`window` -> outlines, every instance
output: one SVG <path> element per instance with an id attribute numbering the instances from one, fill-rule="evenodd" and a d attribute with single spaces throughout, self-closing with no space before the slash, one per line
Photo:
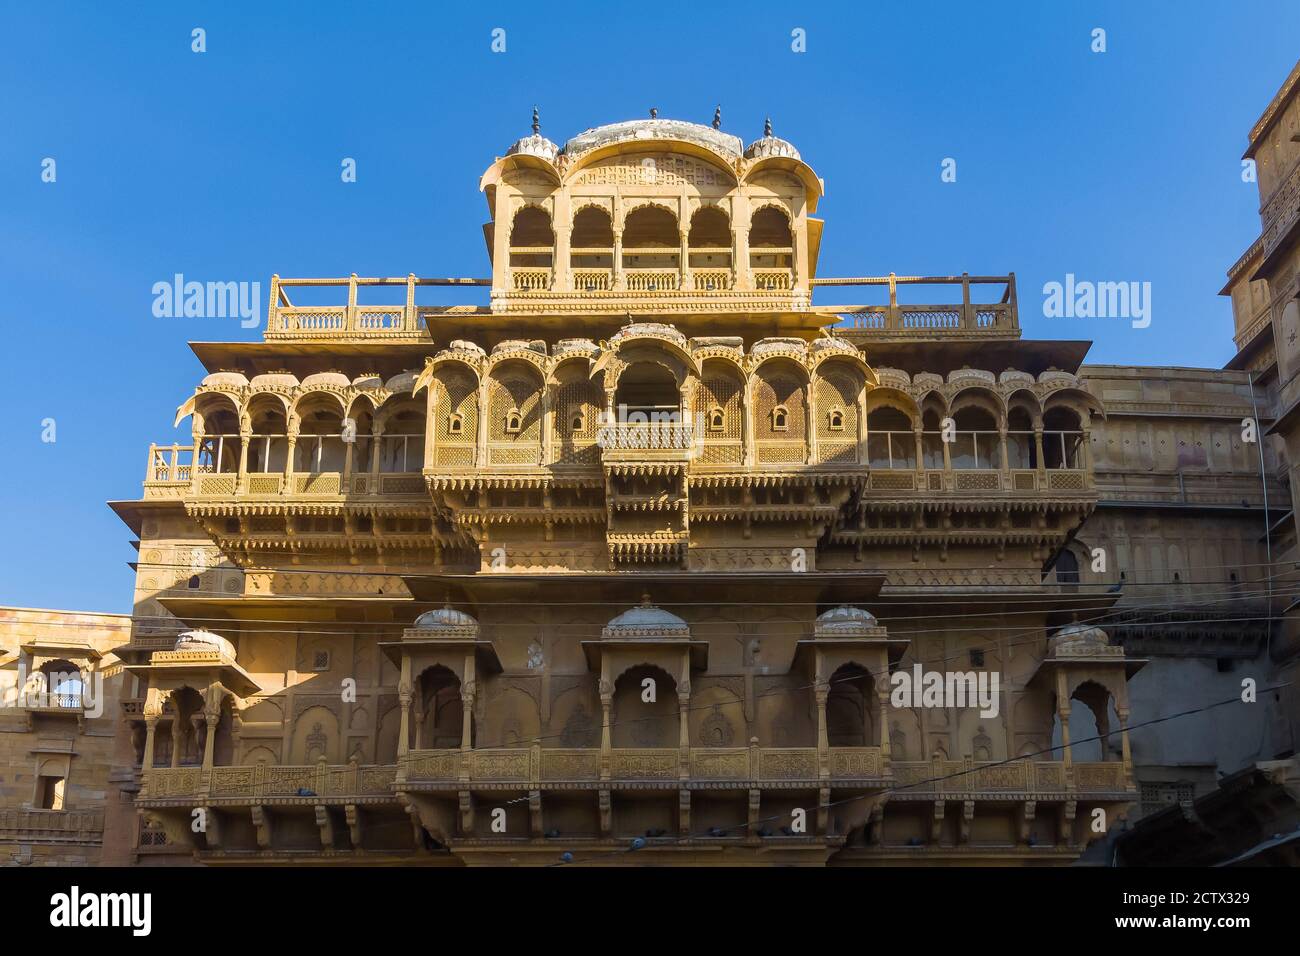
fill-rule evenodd
<path id="1" fill-rule="evenodd" d="M 833 431 L 842 431 L 844 427 L 844 411 L 836 406 L 829 411 L 829 428 Z"/>
<path id="2" fill-rule="evenodd" d="M 188 580 L 188 589 L 199 589 L 201 584 L 200 575 L 192 575 Z"/>
<path id="3" fill-rule="evenodd" d="M 449 415 L 448 422 L 448 434 L 455 435 L 461 434 L 463 430 L 463 418 L 461 414 L 453 412 Z"/>
<path id="4" fill-rule="evenodd" d="M 708 427 L 710 431 L 720 432 L 724 430 L 725 419 L 723 410 L 719 407 L 714 407 L 708 414 Z"/>
<path id="5" fill-rule="evenodd" d="M 507 414 L 506 418 L 505 431 L 511 434 L 516 434 L 522 431 L 522 420 L 520 412 L 516 409 L 511 409 Z"/>
<path id="6" fill-rule="evenodd" d="M 64 810 L 65 781 L 64 777 L 43 775 L 38 778 L 38 783 L 36 799 L 37 809 L 54 810 Z"/>
<path id="7" fill-rule="evenodd" d="M 581 432 L 584 430 L 585 424 L 584 414 L 580 411 L 577 411 L 572 417 L 570 425 L 572 432 Z"/>
<path id="8" fill-rule="evenodd" d="M 316 650 L 313 655 L 312 667 L 313 671 L 320 672 L 328 671 L 330 667 L 330 662 L 331 658 L 329 650 Z"/>
<path id="9" fill-rule="evenodd" d="M 772 427 L 774 431 L 786 431 L 788 427 L 788 411 L 785 406 L 776 406 L 772 412 Z"/>
<path id="10" fill-rule="evenodd" d="M 1055 575 L 1058 584 L 1078 584 L 1080 579 L 1078 558 L 1069 550 L 1063 552 L 1058 556 L 1055 566 Z"/>

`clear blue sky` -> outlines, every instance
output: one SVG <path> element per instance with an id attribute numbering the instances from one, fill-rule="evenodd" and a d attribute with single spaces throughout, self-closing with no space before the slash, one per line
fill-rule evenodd
<path id="1" fill-rule="evenodd" d="M 822 275 L 1018 273 L 1026 336 L 1094 339 L 1090 361 L 1220 367 L 1232 354 L 1229 306 L 1218 294 L 1226 269 L 1258 234 L 1257 192 L 1239 176 L 1246 134 L 1300 54 L 1300 3 L 1286 2 L 837 3 L 476 4 L 316 3 L 5 3 L 0 28 L 0 314 L 6 346 L 0 365 L 6 387 L 0 496 L 7 542 L 0 550 L 0 604 L 117 611 L 131 609 L 130 534 L 103 502 L 139 496 L 149 441 L 188 440 L 188 423 L 172 431 L 173 413 L 203 374 L 186 341 L 257 339 L 234 319 L 155 319 L 151 287 L 177 273 L 203 280 L 268 282 L 269 276 L 486 275 L 479 173 L 528 128 L 533 103 L 540 105 L 544 132 L 559 143 L 588 127 L 647 114 L 706 122 L 721 102 L 726 130 L 753 141 L 767 115 L 827 182 Z M 1153 324 L 1139 331 L 1122 320 L 1042 319 L 1041 286 L 1072 272 L 1081 278 L 1152 282 Z M 341 158 L 357 159 L 358 182 L 340 182 Z M 939 181 L 943 158 L 957 159 L 957 183 Z M 1107 53 L 1090 52 L 1092 28 L 1107 30 Z M 207 53 L 191 52 L 192 28 L 206 29 Z M 791 52 L 791 30 L 806 29 L 807 53 Z M 43 158 L 57 160 L 57 183 L 41 182 Z M 506 29 L 506 53 L 490 52 L 493 28 Z M 57 442 L 40 441 L 44 418 L 56 419 Z"/>

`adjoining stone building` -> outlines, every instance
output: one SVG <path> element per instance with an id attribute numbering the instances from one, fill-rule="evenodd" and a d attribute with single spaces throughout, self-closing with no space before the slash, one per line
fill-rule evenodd
<path id="1" fill-rule="evenodd" d="M 415 864 L 574 863 L 1064 864 L 1080 857 L 1100 809 L 1108 827 L 1186 785 L 1201 793 L 1227 761 L 1263 759 L 1291 746 L 1296 711 L 1277 699 L 1223 721 L 1225 745 L 1180 750 L 1206 723 L 1134 730 L 1177 697 L 1207 703 L 1242 675 L 1281 666 L 1266 621 L 1285 593 L 1277 569 L 1293 545 L 1285 440 L 1244 438 L 1243 418 L 1273 422 L 1274 391 L 1253 371 L 1083 366 L 1088 342 L 1022 339 L 1015 276 L 819 277 L 821 180 L 793 145 L 767 130 L 750 145 L 714 126 L 653 118 L 594 128 L 558 146 L 534 128 L 483 173 L 491 279 L 273 279 L 263 342 L 192 344 L 208 373 L 177 411 L 192 440 L 150 448 L 142 497 L 112 504 L 140 541 L 131 639 L 114 650 L 122 675 L 117 762 L 105 797 L 106 861 L 143 863 L 402 862 Z M 891 699 L 892 674 L 968 675 L 986 699 Z M 423 304 L 428 286 L 486 285 L 484 307 Z M 833 286 L 861 289 L 868 305 L 820 305 L 814 294 Z M 293 303 L 324 288 L 333 305 Z"/>

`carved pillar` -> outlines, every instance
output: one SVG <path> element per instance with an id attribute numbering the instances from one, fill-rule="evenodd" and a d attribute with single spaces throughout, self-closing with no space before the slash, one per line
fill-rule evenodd
<path id="1" fill-rule="evenodd" d="M 372 426 L 372 437 L 370 453 L 370 467 L 371 483 L 368 490 L 375 491 L 378 487 L 378 476 L 380 468 L 381 451 L 384 426 L 383 422 L 375 422 Z"/>
<path id="2" fill-rule="evenodd" d="M 611 773 L 612 744 L 611 725 L 611 714 L 613 690 L 613 684 L 602 676 L 599 687 L 602 715 L 601 750 L 600 761 L 600 776 L 602 780 L 609 780 Z"/>
<path id="3" fill-rule="evenodd" d="M 817 740 L 819 776 L 824 777 L 829 777 L 829 745 L 827 715 L 827 704 L 830 690 L 829 684 L 821 679 L 817 680 L 815 691 L 818 727 L 818 736 Z"/>
<path id="4" fill-rule="evenodd" d="M 1062 757 L 1068 782 L 1070 778 L 1072 763 L 1072 751 L 1070 743 L 1069 721 L 1070 713 L 1070 700 L 1067 693 L 1066 676 L 1064 670 L 1058 670 L 1056 674 L 1056 706 L 1058 718 L 1061 724 Z"/>
<path id="5" fill-rule="evenodd" d="M 916 464 L 916 469 L 919 474 L 925 472 L 924 448 L 923 427 L 919 422 L 914 429 Z"/>
<path id="6" fill-rule="evenodd" d="M 811 464 L 817 463 L 818 447 L 817 440 L 818 422 L 815 416 L 813 397 L 814 379 L 810 376 L 804 392 L 805 425 L 807 444 L 807 454 L 806 463 Z"/>
<path id="7" fill-rule="evenodd" d="M 552 287 L 561 291 L 572 291 L 573 287 L 570 250 L 571 246 L 571 221 L 560 223 L 555 230 L 556 244 L 552 270 L 553 276 Z"/>
<path id="8" fill-rule="evenodd" d="M 1045 471 L 1045 463 L 1043 451 L 1043 429 L 1041 423 L 1036 423 L 1034 427 L 1034 435 L 1036 458 L 1036 469 L 1040 477 L 1040 488 L 1042 485 L 1042 481 Z"/>
<path id="9" fill-rule="evenodd" d="M 1090 428 L 1085 424 L 1082 430 L 1080 447 L 1077 466 L 1084 472 L 1085 481 L 1090 488 L 1092 482 L 1092 468 L 1093 470 L 1090 435 Z"/>
<path id="10" fill-rule="evenodd" d="M 735 289 L 748 290 L 753 288 L 751 270 L 749 241 L 750 211 L 748 196 L 738 195 L 733 198 L 733 268 Z"/>
<path id="11" fill-rule="evenodd" d="M 475 664 L 474 652 L 471 650 L 466 656 L 464 668 L 465 678 L 461 696 L 463 712 L 462 735 L 461 750 L 466 753 L 473 747 L 473 710 L 476 693 Z"/>
<path id="12" fill-rule="evenodd" d="M 242 493 L 246 489 L 248 457 L 251 434 L 251 428 L 246 429 L 241 422 L 240 435 L 240 453 L 237 480 L 237 486 Z"/>
<path id="13" fill-rule="evenodd" d="M 286 453 L 286 460 L 284 468 L 284 491 L 292 494 L 292 479 L 298 434 L 298 424 L 294 421 L 288 424 L 286 440 L 287 444 Z"/>
<path id="14" fill-rule="evenodd" d="M 202 767 L 205 772 L 210 772 L 214 765 L 215 743 L 220 716 L 219 708 L 214 712 L 205 710 L 203 714 L 204 730 L 204 750 Z"/>
<path id="15" fill-rule="evenodd" d="M 753 394 L 751 383 L 751 378 L 747 376 L 744 383 L 744 402 L 743 406 L 744 444 L 743 454 L 746 467 L 753 467 L 756 459 Z"/>
<path id="16" fill-rule="evenodd" d="M 171 730 L 172 742 L 170 766 L 173 768 L 179 767 L 180 755 L 182 739 L 182 724 L 178 710 L 171 720 Z"/>
<path id="17" fill-rule="evenodd" d="M 624 289 L 624 280 L 622 254 L 622 228 L 616 228 L 613 234 L 614 243 L 613 248 L 612 277 L 613 289 L 618 290 Z"/>
<path id="18" fill-rule="evenodd" d="M 1122 758 L 1126 782 L 1126 789 L 1134 789 L 1132 758 L 1128 728 L 1130 712 L 1128 707 L 1121 709 L 1117 708 L 1117 715 L 1120 727 Z"/>
<path id="19" fill-rule="evenodd" d="M 146 729 L 144 751 L 142 762 L 142 769 L 146 790 L 148 779 L 153 767 L 157 724 L 158 718 L 152 715 L 143 717 Z"/>
<path id="20" fill-rule="evenodd" d="M 892 758 L 891 741 L 888 722 L 889 706 L 889 690 L 887 685 L 880 676 L 876 677 L 877 686 L 878 709 L 880 724 L 880 743 L 882 762 L 881 773 L 887 773 Z M 887 675 L 888 669 L 887 665 L 882 667 L 877 671 L 877 675 Z"/>
<path id="21" fill-rule="evenodd" d="M 489 411 L 488 398 L 488 381 L 484 379 L 480 381 L 478 392 L 478 425 L 477 430 L 475 463 L 479 468 L 488 464 L 487 450 L 488 436 L 488 415 Z"/>
<path id="22" fill-rule="evenodd" d="M 686 290 L 693 288 L 692 278 L 689 266 L 689 258 L 688 231 L 681 231 L 679 246 L 679 289 Z"/>

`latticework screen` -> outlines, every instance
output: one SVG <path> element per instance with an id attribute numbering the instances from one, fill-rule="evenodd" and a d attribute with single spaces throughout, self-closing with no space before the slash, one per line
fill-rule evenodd
<path id="1" fill-rule="evenodd" d="M 575 380 L 555 385 L 552 390 L 553 448 L 556 462 L 563 464 L 596 463 L 599 459 L 599 450 L 596 444 L 601 410 L 602 392 L 596 384 L 585 380 Z"/>
<path id="2" fill-rule="evenodd" d="M 436 464 L 468 466 L 473 464 L 473 449 L 477 439 L 477 389 L 473 376 L 451 368 L 438 371 L 435 376 L 432 425 L 434 432 Z"/>

